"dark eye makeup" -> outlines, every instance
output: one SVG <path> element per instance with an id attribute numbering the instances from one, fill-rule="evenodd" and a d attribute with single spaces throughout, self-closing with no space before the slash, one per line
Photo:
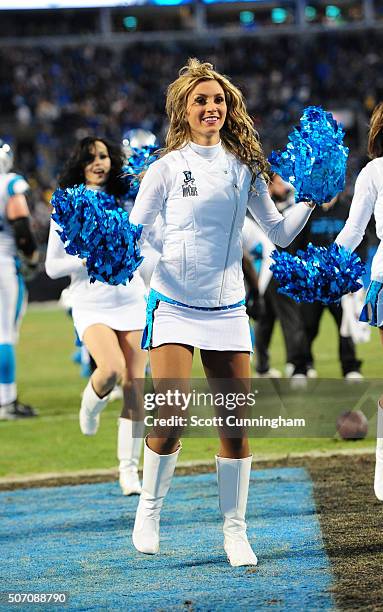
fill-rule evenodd
<path id="1" fill-rule="evenodd" d="M 199 95 L 195 98 L 195 102 L 199 103 L 200 104 L 205 104 L 207 101 L 207 96 Z M 223 103 L 224 101 L 224 97 L 221 95 L 217 95 L 216 97 L 215 95 L 214 102 L 217 103 Z"/>
<path id="2" fill-rule="evenodd" d="M 89 156 L 84 160 L 85 165 L 89 165 L 90 164 L 95 160 L 96 156 L 97 155 L 89 154 Z M 109 156 L 107 154 L 103 153 L 102 152 L 99 156 L 100 159 L 105 159 Z"/>

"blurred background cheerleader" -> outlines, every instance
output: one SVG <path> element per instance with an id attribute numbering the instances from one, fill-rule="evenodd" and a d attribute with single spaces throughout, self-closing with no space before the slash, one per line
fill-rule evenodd
<path id="1" fill-rule="evenodd" d="M 376 233 L 380 243 L 372 262 L 371 271 L 371 280 L 360 317 L 361 321 L 367 322 L 372 326 L 378 327 L 381 340 L 383 345 L 383 199 L 383 101 L 374 108 L 371 118 L 368 142 L 368 153 L 372 159 L 361 171 L 356 181 L 354 194 L 348 218 L 344 227 L 337 237 L 336 242 L 348 249 L 355 250 L 362 240 L 371 217 L 375 215 Z M 376 462 L 374 487 L 377 498 L 383 502 L 383 395 L 378 404 Z"/>
<path id="2" fill-rule="evenodd" d="M 117 453 L 119 461 L 119 480 L 123 495 L 139 494 L 141 489 L 138 474 L 138 467 L 144 427 L 141 387 L 145 375 L 146 353 L 140 349 L 142 331 L 145 326 L 145 283 L 137 273 L 127 286 L 111 286 L 97 281 L 90 283 L 84 261 L 67 254 L 57 232 L 58 226 L 52 219 L 49 237 L 46 261 L 46 272 L 52 278 L 70 275 L 71 281 L 70 288 L 73 320 L 79 338 L 85 345 L 97 365 L 83 392 L 79 417 L 81 432 L 86 435 L 96 435 L 99 426 L 100 414 L 107 404 L 110 393 L 119 382 L 123 389 L 123 409 L 119 420 Z M 89 190 L 103 191 L 115 197 L 116 206 L 125 206 L 127 185 L 121 178 L 123 163 L 123 156 L 121 148 L 97 137 L 86 137 L 78 143 L 59 178 L 59 186 L 63 189 L 84 183 Z"/>

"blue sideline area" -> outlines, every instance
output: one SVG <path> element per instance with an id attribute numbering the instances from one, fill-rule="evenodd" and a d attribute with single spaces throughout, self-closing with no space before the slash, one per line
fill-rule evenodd
<path id="1" fill-rule="evenodd" d="M 69 604 L 60 607 L 48 606 L 50 610 L 69 610 L 206 611 L 303 610 L 334 610 L 335 606 L 331 595 L 332 577 L 330 565 L 324 549 L 313 498 L 312 481 L 304 468 L 285 468 L 253 471 L 248 504 L 248 533 L 259 560 L 258 568 L 230 568 L 222 547 L 221 520 L 219 514 L 215 474 L 175 477 L 162 513 L 161 552 L 155 556 L 142 555 L 135 550 L 130 539 L 138 497 L 122 498 L 117 483 L 20 490 L 0 493 L 0 547 L 2 560 L 0 566 L 1 591 L 38 592 L 68 592 Z M 28 610 L 45 608 L 29 605 L 22 608 Z"/>

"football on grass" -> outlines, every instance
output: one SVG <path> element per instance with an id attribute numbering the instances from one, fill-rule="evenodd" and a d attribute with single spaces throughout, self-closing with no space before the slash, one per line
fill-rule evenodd
<path id="1" fill-rule="evenodd" d="M 368 431 L 368 422 L 364 414 L 359 410 L 355 411 L 348 411 L 344 412 L 338 417 L 336 425 L 337 426 L 337 430 L 341 438 L 347 440 L 356 440 L 365 438 Z"/>

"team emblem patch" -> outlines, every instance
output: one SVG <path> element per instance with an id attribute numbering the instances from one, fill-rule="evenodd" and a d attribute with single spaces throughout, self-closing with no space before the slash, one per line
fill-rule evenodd
<path id="1" fill-rule="evenodd" d="M 183 193 L 183 197 L 198 196 L 198 193 L 197 188 L 195 184 L 195 180 L 192 176 L 192 174 L 190 170 L 186 171 L 183 171 L 184 177 L 184 182 L 182 186 Z"/>

